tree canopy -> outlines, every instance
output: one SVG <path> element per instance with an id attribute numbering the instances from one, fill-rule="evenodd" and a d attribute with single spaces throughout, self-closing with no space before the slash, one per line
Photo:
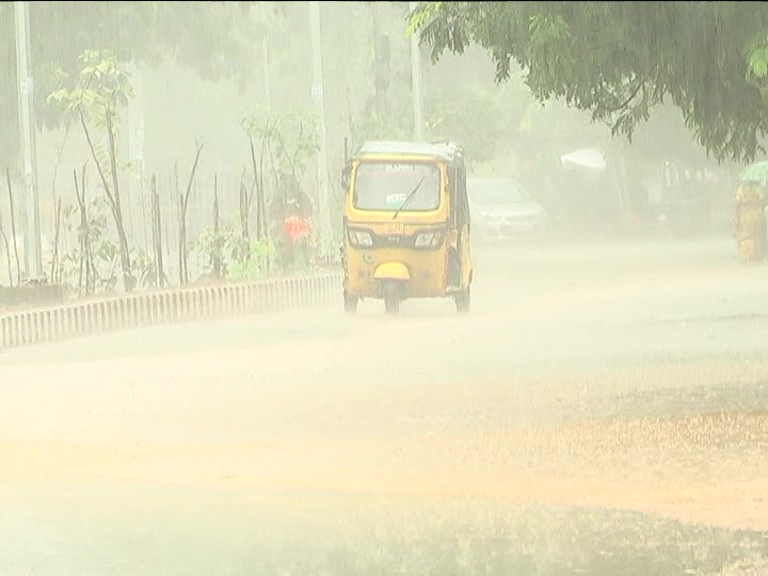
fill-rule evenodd
<path id="1" fill-rule="evenodd" d="M 38 125 L 48 128 L 59 126 L 62 110 L 46 105 L 46 97 L 57 87 L 59 70 L 74 75 L 80 68 L 79 56 L 86 50 L 110 50 L 121 61 L 135 60 L 152 63 L 166 56 L 173 57 L 179 64 L 193 68 L 204 78 L 213 79 L 230 76 L 255 57 L 249 52 L 254 44 L 248 20 L 243 17 L 250 9 L 250 3 L 192 2 L 30 2 L 29 6 L 32 73 L 35 80 L 35 108 Z M 0 101 L 0 122 L 7 128 L 0 137 L 0 155 L 13 156 L 17 147 L 17 88 L 14 3 L 2 3 L 0 7 Z"/>
<path id="2" fill-rule="evenodd" d="M 757 2 L 425 2 L 410 16 L 409 29 L 421 32 L 421 41 L 430 47 L 434 63 L 447 51 L 461 54 L 471 43 L 484 47 L 495 61 L 497 82 L 505 81 L 516 64 L 526 72 L 526 82 L 535 97 L 542 101 L 556 97 L 579 109 L 590 111 L 595 121 L 610 123 L 614 132 L 631 138 L 636 127 L 648 119 L 651 108 L 669 102 L 681 110 L 687 126 L 707 152 L 719 160 L 748 161 L 765 152 L 764 141 L 768 125 L 768 8 Z"/>

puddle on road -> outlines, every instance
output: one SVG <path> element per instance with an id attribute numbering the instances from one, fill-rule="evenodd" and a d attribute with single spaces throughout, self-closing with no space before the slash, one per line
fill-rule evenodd
<path id="1" fill-rule="evenodd" d="M 92 574 L 157 574 L 194 576 L 198 574 L 329 574 L 540 575 L 584 574 L 599 576 L 666 574 L 736 574 L 725 569 L 742 559 L 757 567 L 759 557 L 768 558 L 767 534 L 692 526 L 637 513 L 609 510 L 500 505 L 489 501 L 436 501 L 309 494 L 251 494 L 247 498 L 224 493 L 176 487 L 168 488 L 128 483 L 118 488 L 93 485 L 76 491 L 58 488 L 69 497 L 68 507 L 80 513 L 58 514 L 56 506 L 46 508 L 51 495 L 37 494 L 37 513 L 19 513 L 25 502 L 3 503 L 4 514 L 0 522 L 0 550 L 5 574 L 59 575 L 63 573 Z"/>

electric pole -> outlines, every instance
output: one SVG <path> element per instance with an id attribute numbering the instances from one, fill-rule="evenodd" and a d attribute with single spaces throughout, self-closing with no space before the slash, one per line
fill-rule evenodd
<path id="1" fill-rule="evenodd" d="M 39 278 L 43 276 L 37 174 L 35 127 L 34 118 L 33 81 L 31 74 L 30 48 L 30 30 L 28 2 L 15 2 L 16 44 L 18 91 L 19 127 L 25 188 L 25 193 L 22 204 L 24 213 L 24 238 L 25 272 L 28 279 L 35 277 Z"/>
<path id="2" fill-rule="evenodd" d="M 260 13 L 260 20 L 262 28 L 261 50 L 262 56 L 262 65 L 264 85 L 265 95 L 265 103 L 268 112 L 271 112 L 271 83 L 270 74 L 269 53 L 267 19 L 266 13 L 267 5 L 265 4 Z"/>
<path id="3" fill-rule="evenodd" d="M 317 0 L 309 2 L 312 48 L 313 75 L 312 94 L 320 124 L 318 164 L 318 224 L 319 248 L 320 256 L 324 257 L 334 254 L 330 224 L 330 210 L 328 188 L 328 167 L 325 113 L 323 87 L 320 5 Z"/>
<path id="4" fill-rule="evenodd" d="M 382 32 L 379 22 L 379 12 L 377 2 L 370 2 L 372 17 L 372 21 L 374 48 L 374 111 L 382 118 L 388 117 L 388 99 L 387 94 L 389 89 L 391 72 L 390 70 L 391 60 L 390 39 L 388 35 Z"/>
<path id="5" fill-rule="evenodd" d="M 422 141 L 424 137 L 423 134 L 423 112 L 422 89 L 421 62 L 419 43 L 419 33 L 415 30 L 410 36 L 411 50 L 412 80 L 413 113 L 414 115 L 414 137 L 416 141 Z M 410 1 L 409 6 L 411 13 L 416 9 L 418 2 Z"/>

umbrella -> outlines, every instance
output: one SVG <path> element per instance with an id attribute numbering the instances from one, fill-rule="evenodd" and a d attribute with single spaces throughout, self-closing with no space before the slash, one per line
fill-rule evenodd
<path id="1" fill-rule="evenodd" d="M 584 168 L 593 170 L 602 171 L 608 167 L 604 153 L 599 150 L 591 149 L 580 149 L 560 157 L 561 163 L 564 167 L 568 166 L 573 167 Z"/>
<path id="2" fill-rule="evenodd" d="M 742 171 L 739 178 L 740 182 L 753 182 L 760 183 L 764 185 L 768 185 L 768 161 L 761 161 L 751 165 Z"/>

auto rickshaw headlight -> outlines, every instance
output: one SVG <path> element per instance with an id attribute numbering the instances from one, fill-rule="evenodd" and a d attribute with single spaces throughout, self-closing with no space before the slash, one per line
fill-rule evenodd
<path id="1" fill-rule="evenodd" d="M 371 235 L 368 231 L 353 229 L 349 229 L 348 233 L 350 242 L 353 246 L 362 247 L 371 247 L 373 244 L 373 240 Z"/>
<path id="2" fill-rule="evenodd" d="M 442 239 L 442 231 L 427 231 L 419 234 L 414 241 L 414 246 L 417 248 L 434 248 L 438 246 Z"/>

